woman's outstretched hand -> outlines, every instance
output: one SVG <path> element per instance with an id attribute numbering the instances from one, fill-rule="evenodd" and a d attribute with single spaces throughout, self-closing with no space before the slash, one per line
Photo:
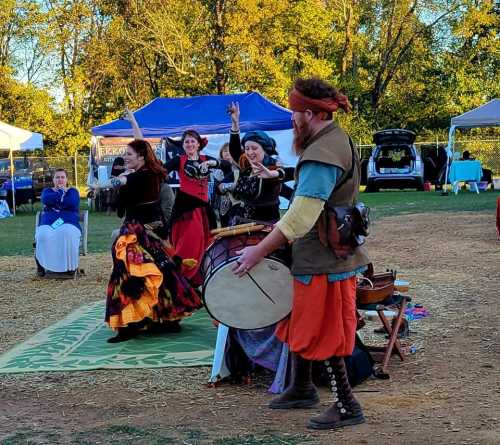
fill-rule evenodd
<path id="1" fill-rule="evenodd" d="M 276 178 L 280 175 L 279 174 L 276 170 L 271 170 L 264 166 L 262 163 L 258 162 L 251 162 L 252 168 L 252 173 L 257 176 L 261 178 L 268 179 Z"/>
<path id="2" fill-rule="evenodd" d="M 133 122 L 135 119 L 131 111 L 127 108 L 125 108 L 125 110 L 122 116 L 122 119 L 125 120 L 129 122 Z"/>

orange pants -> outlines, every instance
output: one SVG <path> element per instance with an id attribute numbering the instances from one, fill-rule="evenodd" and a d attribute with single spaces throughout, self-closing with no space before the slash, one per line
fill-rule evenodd
<path id="1" fill-rule="evenodd" d="M 333 356 L 350 356 L 354 348 L 357 321 L 356 316 L 356 277 L 329 283 L 327 275 L 314 275 L 311 282 L 306 285 L 294 279 L 294 291 L 292 311 L 290 317 L 280 322 L 276 330 L 276 335 L 281 341 L 289 344 L 290 350 L 309 360 L 325 360 Z"/>

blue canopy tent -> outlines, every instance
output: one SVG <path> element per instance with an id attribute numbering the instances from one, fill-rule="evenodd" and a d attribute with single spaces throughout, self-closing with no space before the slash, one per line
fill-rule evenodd
<path id="1" fill-rule="evenodd" d="M 270 101 L 258 93 L 253 92 L 239 94 L 225 95 L 213 95 L 178 98 L 157 98 L 133 113 L 145 137 L 157 137 L 178 136 L 188 129 L 194 129 L 204 135 L 229 133 L 231 125 L 227 110 L 228 105 L 234 101 L 239 102 L 241 111 L 240 122 L 240 131 L 261 130 L 268 131 L 292 129 L 291 111 Z M 118 119 L 111 122 L 92 128 L 92 134 L 96 136 L 117 137 L 132 137 L 133 135 L 130 123 L 124 120 Z"/>
<path id="2" fill-rule="evenodd" d="M 292 113 L 287 109 L 267 99 L 256 91 L 238 94 L 224 95 L 214 95 L 174 98 L 157 98 L 135 111 L 134 116 L 145 138 L 163 138 L 179 136 L 187 129 L 194 129 L 203 135 L 208 136 L 208 146 L 204 149 L 204 153 L 217 157 L 220 146 L 229 140 L 231 121 L 227 111 L 228 105 L 232 102 L 238 102 L 240 106 L 240 129 L 242 133 L 253 130 L 268 131 L 277 143 L 280 160 L 285 165 L 292 166 L 296 165 L 296 156 L 292 149 Z M 133 137 L 132 125 L 127 121 L 120 118 L 111 122 L 92 128 L 92 136 L 97 137 Z M 89 156 L 89 173 L 88 182 L 93 181 L 94 171 L 97 167 L 93 165 L 93 156 Z"/>

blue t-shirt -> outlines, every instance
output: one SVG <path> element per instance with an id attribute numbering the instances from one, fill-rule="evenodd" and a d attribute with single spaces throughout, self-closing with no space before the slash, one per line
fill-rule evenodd
<path id="1" fill-rule="evenodd" d="M 324 201 L 328 200 L 343 172 L 341 168 L 336 166 L 314 161 L 306 161 L 300 168 L 299 181 L 296 188 L 295 196 L 300 196 L 320 199 Z M 365 271 L 367 266 L 362 266 L 352 271 L 334 274 L 334 273 L 328 274 L 328 281 L 331 282 L 345 280 Z M 294 278 L 307 285 L 312 281 L 312 275 L 294 275 Z"/>
<path id="2" fill-rule="evenodd" d="M 338 180 L 341 176 L 343 171 L 340 167 L 319 162 L 311 161 L 306 161 L 301 165 L 297 186 L 295 192 L 295 196 L 301 196 L 320 199 L 324 201 L 328 200 Z"/>
<path id="3" fill-rule="evenodd" d="M 81 228 L 79 222 L 79 207 L 80 201 L 79 192 L 74 188 L 70 188 L 65 192 L 62 190 L 55 190 L 52 188 L 46 188 L 42 191 L 41 200 L 43 207 L 40 220 L 40 225 L 51 225 L 60 217 L 65 223 L 75 225 L 81 232 Z"/>

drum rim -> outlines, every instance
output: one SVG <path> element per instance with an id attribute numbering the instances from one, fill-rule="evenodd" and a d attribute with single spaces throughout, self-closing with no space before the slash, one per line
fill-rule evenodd
<path id="1" fill-rule="evenodd" d="M 219 269 L 229 264 L 238 260 L 241 256 L 235 256 L 223 261 L 209 272 L 207 276 L 203 279 L 202 290 L 202 299 L 204 300 L 205 287 L 207 283 Z M 275 256 L 271 253 L 270 255 L 266 255 L 263 259 L 270 259 L 276 261 L 280 263 L 290 270 L 291 270 L 289 265 L 279 257 Z"/>
<path id="2" fill-rule="evenodd" d="M 230 328 L 239 330 L 248 331 L 263 329 L 270 327 L 279 323 L 290 316 L 291 311 L 281 319 L 270 324 L 256 328 L 244 328 L 233 326 L 222 321 L 215 317 L 209 309 L 206 303 L 205 296 L 206 279 L 202 288 L 202 301 L 206 311 L 212 319 Z M 215 268 L 213 272 L 217 271 L 222 267 L 230 264 L 236 262 L 239 257 L 233 257 L 232 259 L 226 260 Z M 271 256 L 266 256 L 265 259 L 269 259 L 280 263 L 289 269 L 289 268 L 285 262 L 281 260 Z M 207 278 L 207 280 L 212 277 L 212 273 L 211 272 Z"/>
<path id="3" fill-rule="evenodd" d="M 204 266 L 205 260 L 208 255 L 208 253 L 218 242 L 222 240 L 232 238 L 230 237 L 223 237 L 225 238 L 220 238 L 212 240 L 210 244 L 206 248 L 204 253 L 202 257 L 200 265 L 202 272 L 204 271 Z M 265 232 L 263 229 L 257 231 L 249 233 L 245 233 L 234 235 L 232 236 L 248 235 L 252 235 L 264 232 L 266 237 L 270 232 Z M 274 259 L 278 257 L 273 257 L 272 253 L 266 257 Z M 208 278 L 221 264 L 218 265 L 213 271 L 209 273 Z M 287 267 L 290 268 L 286 263 L 278 259 L 280 261 Z M 244 245 L 243 245 L 242 248 L 249 247 Z M 204 284 L 206 280 L 204 277 Z M 224 260 L 227 261 L 229 260 Z"/>

